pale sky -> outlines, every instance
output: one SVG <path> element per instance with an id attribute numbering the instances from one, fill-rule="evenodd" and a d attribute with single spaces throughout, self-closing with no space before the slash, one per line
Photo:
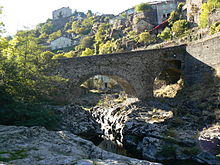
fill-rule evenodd
<path id="1" fill-rule="evenodd" d="M 75 10 L 85 12 L 89 10 L 96 12 L 108 14 L 117 14 L 140 3 L 145 2 L 152 1 L 150 0 L 0 0 L 0 6 L 3 6 L 3 14 L 0 19 L 3 21 L 6 26 L 7 34 L 15 34 L 17 30 L 20 30 L 26 27 L 32 28 L 38 24 L 44 22 L 49 18 L 52 18 L 52 11 L 58 9 L 62 7 L 70 7 L 73 11 Z"/>
<path id="2" fill-rule="evenodd" d="M 0 19 L 0 20 L 4 20 L 3 21 L 6 26 L 7 34 L 11 34 L 9 35 L 15 34 L 17 30 L 25 29 L 23 28 L 26 27 L 32 28 L 38 24 L 44 22 L 49 18 L 52 18 L 52 11 L 58 9 L 62 7 L 70 7 L 73 11 L 75 10 L 85 12 L 89 10 L 96 12 L 108 14 L 117 14 L 140 3 L 144 2 L 153 1 L 151 0 L 0 0 L 0 6 L 3 6 L 3 14 Z"/>

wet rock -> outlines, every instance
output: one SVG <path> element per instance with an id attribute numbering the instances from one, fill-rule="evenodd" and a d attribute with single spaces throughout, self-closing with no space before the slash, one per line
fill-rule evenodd
<path id="1" fill-rule="evenodd" d="M 160 165 L 160 163 L 154 163 L 130 158 L 111 153 L 103 150 L 97 147 L 91 142 L 83 139 L 67 131 L 48 131 L 44 128 L 40 127 L 33 127 L 29 128 L 25 127 L 5 126 L 0 125 L 0 145 L 1 153 L 8 154 L 11 156 L 5 159 L 6 165 L 10 164 L 21 165 L 60 165 L 70 165 L 75 164 L 79 165 L 102 164 L 110 165 L 117 164 L 155 165 Z"/>

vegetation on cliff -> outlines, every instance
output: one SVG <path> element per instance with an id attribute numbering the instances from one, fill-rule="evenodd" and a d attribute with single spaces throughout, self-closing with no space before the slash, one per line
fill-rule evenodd
<path id="1" fill-rule="evenodd" d="M 209 14 L 215 10 L 215 9 L 220 8 L 220 0 L 208 0 L 205 4 L 204 2 L 201 9 L 200 20 L 200 27 L 204 28 L 208 26 L 208 20 Z"/>

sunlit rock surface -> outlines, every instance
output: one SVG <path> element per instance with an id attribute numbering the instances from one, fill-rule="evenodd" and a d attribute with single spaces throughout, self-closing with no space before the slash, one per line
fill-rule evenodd
<path id="1" fill-rule="evenodd" d="M 44 128 L 40 127 L 33 127 L 29 128 L 25 127 L 7 126 L 4 126 L 0 125 L 0 161 L 4 162 L 0 164 L 32 165 L 81 165 L 104 164 L 108 165 L 117 164 L 126 165 L 124 164 L 133 165 L 133 164 L 140 165 L 161 165 L 158 163 L 151 163 L 151 162 L 134 159 L 122 156 L 105 151 L 97 147 L 91 142 L 83 139 L 67 131 L 48 131 Z"/>

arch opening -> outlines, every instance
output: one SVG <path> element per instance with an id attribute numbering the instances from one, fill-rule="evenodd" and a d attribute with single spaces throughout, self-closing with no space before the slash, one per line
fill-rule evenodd
<path id="1" fill-rule="evenodd" d="M 97 74 L 93 75 L 88 75 L 85 77 L 83 77 L 80 81 L 78 86 L 82 89 L 86 91 L 87 92 L 83 92 L 83 94 L 92 93 L 103 93 L 108 94 L 123 93 L 129 96 L 136 96 L 136 93 L 134 89 L 127 80 L 120 76 L 107 74 Z"/>
<path id="2" fill-rule="evenodd" d="M 182 89 L 183 84 L 182 77 L 182 62 L 179 60 L 168 60 L 170 61 L 166 61 L 166 64 L 163 69 L 160 73 L 155 79 L 153 89 L 154 87 L 154 96 L 159 97 L 170 97 L 172 98 L 176 96 L 177 92 L 181 89 Z"/>

